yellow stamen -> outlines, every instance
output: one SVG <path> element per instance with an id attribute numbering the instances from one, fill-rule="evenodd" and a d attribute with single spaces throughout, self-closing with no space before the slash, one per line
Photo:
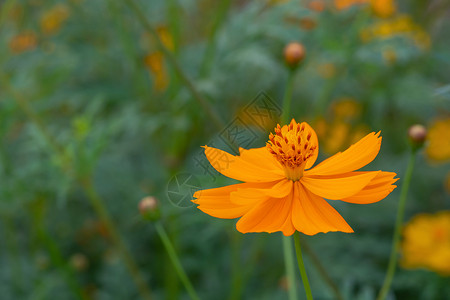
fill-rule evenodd
<path id="1" fill-rule="evenodd" d="M 284 167 L 286 176 L 289 180 L 297 181 L 302 177 L 306 162 L 314 153 L 317 147 L 318 146 L 311 142 L 311 132 L 305 130 L 305 123 L 296 123 L 294 119 L 293 119 L 290 124 L 282 127 L 279 124 L 275 129 L 275 135 L 271 133 L 269 136 L 269 141 L 265 144 L 268 149 Z"/>

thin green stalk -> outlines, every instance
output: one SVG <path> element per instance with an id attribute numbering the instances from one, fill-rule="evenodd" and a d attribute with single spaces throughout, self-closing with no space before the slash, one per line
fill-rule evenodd
<path id="1" fill-rule="evenodd" d="M 140 273 L 134 260 L 121 237 L 116 229 L 114 224 L 101 199 L 96 192 L 93 186 L 90 178 L 79 180 L 97 214 L 104 223 L 112 237 L 114 243 L 119 250 L 123 260 L 138 288 L 143 299 L 151 299 L 151 293 Z M 48 132 L 42 121 L 37 114 L 35 114 L 25 97 L 15 91 L 6 77 L 0 74 L 0 81 L 3 85 L 10 93 L 23 112 L 36 127 L 41 134 L 57 155 L 63 155 L 64 151 L 61 147 Z"/>
<path id="2" fill-rule="evenodd" d="M 116 245 L 123 260 L 133 279 L 136 284 L 143 299 L 152 299 L 150 290 L 147 285 L 138 268 L 121 235 L 120 235 L 113 222 L 110 215 L 106 209 L 102 200 L 99 196 L 92 183 L 91 177 L 80 180 L 90 202 L 100 219 L 106 227 L 107 231 L 110 235 L 114 244 Z"/>
<path id="3" fill-rule="evenodd" d="M 47 219 L 47 212 L 45 199 L 37 199 L 32 204 L 30 212 L 32 223 L 32 228 L 38 240 L 46 249 L 53 265 L 57 268 L 65 280 L 75 299 L 83 300 L 87 300 L 87 296 L 86 296 L 77 280 L 76 275 L 73 270 L 69 265 L 60 248 L 57 242 L 47 229 L 45 220 Z"/>
<path id="4" fill-rule="evenodd" d="M 313 299 L 310 287 L 305 268 L 302 256 L 299 234 L 300 233 L 294 233 L 294 240 L 297 258 L 298 265 L 300 272 L 302 280 L 304 286 L 307 299 L 307 300 L 311 300 Z"/>
<path id="5" fill-rule="evenodd" d="M 385 299 L 389 291 L 395 273 L 397 262 L 397 257 L 400 245 L 401 230 L 403 222 L 406 203 L 407 195 L 414 167 L 416 154 L 416 150 L 412 150 L 410 156 L 401 191 L 399 202 L 393 239 L 389 263 L 385 279 L 382 287 L 376 300 L 381 300 Z"/>
<path id="6" fill-rule="evenodd" d="M 328 274 L 317 256 L 313 250 L 309 247 L 308 243 L 304 240 L 300 239 L 301 242 L 306 253 L 310 258 L 318 271 L 325 281 L 329 286 L 333 292 L 334 294 L 334 299 L 340 300 L 344 300 L 344 298 L 340 292 L 337 286 L 330 276 Z"/>
<path id="7" fill-rule="evenodd" d="M 16 296 L 20 298 L 24 297 L 24 293 L 23 277 L 22 270 L 19 257 L 19 247 L 17 241 L 17 236 L 15 233 L 13 221 L 9 215 L 6 214 L 1 216 L 1 221 L 3 222 L 5 234 L 4 237 L 4 243 L 8 252 L 9 257 L 8 261 L 11 268 L 11 276 Z"/>
<path id="8" fill-rule="evenodd" d="M 281 124 L 285 124 L 289 121 L 291 104 L 292 100 L 292 96 L 294 79 L 295 71 L 293 70 L 289 70 L 288 78 L 287 80 L 284 97 L 283 102 L 283 112 L 281 118 Z"/>
<path id="9" fill-rule="evenodd" d="M 288 283 L 288 294 L 290 300 L 297 300 L 297 293 L 295 281 L 296 281 L 295 274 L 294 263 L 294 259 L 293 255 L 291 237 L 282 236 L 283 244 L 283 250 L 286 272 Z M 294 71 L 289 69 L 288 79 L 286 83 L 284 99 L 283 100 L 283 110 L 280 122 L 282 125 L 287 123 L 287 121 L 290 116 L 290 109 L 291 105 Z"/>
<path id="10" fill-rule="evenodd" d="M 0 73 L 0 81 L 3 87 L 8 92 L 9 92 L 22 111 L 27 117 L 36 127 L 48 144 L 52 149 L 56 153 L 63 153 L 63 149 L 59 146 L 53 137 L 49 134 L 39 116 L 34 112 L 27 99 L 20 94 L 16 92 L 12 86 L 9 80 L 5 75 Z"/>
<path id="11" fill-rule="evenodd" d="M 183 268 L 181 264 L 174 248 L 164 228 L 160 222 L 155 222 L 155 227 L 158 234 L 172 262 L 179 277 L 186 289 L 191 299 L 196 300 L 200 299 L 197 294 L 190 281 Z"/>
<path id="12" fill-rule="evenodd" d="M 209 72 L 214 56 L 216 32 L 221 25 L 231 4 L 231 0 L 224 0 L 218 2 L 218 7 L 216 15 L 214 17 L 214 21 L 209 34 L 206 47 L 204 56 L 200 71 L 200 76 L 203 77 Z"/>
<path id="13" fill-rule="evenodd" d="M 10 14 L 10 12 L 13 7 L 15 3 L 15 0 L 7 0 L 7 1 L 3 3 L 0 12 L 0 29 L 7 18 Z"/>
<path id="14" fill-rule="evenodd" d="M 221 130 L 225 127 L 225 123 L 221 119 L 220 117 L 210 104 L 199 92 L 195 86 L 189 78 L 182 69 L 172 52 L 164 45 L 157 33 L 143 13 L 141 8 L 136 4 L 134 0 L 125 0 L 125 2 L 129 7 L 136 15 L 138 19 L 155 41 L 158 47 L 172 66 L 180 79 L 188 89 L 192 95 L 195 100 L 199 103 L 206 112 L 208 116 L 217 128 Z"/>
<path id="15" fill-rule="evenodd" d="M 295 281 L 296 281 L 295 277 L 294 264 L 294 259 L 293 255 L 291 238 L 289 237 L 284 236 L 282 237 L 283 243 L 283 249 L 286 272 L 288 284 L 288 290 L 289 300 L 296 300 L 297 298 L 297 291 Z"/>
<path id="16" fill-rule="evenodd" d="M 244 273 L 242 269 L 242 264 L 240 255 L 242 247 L 242 234 L 233 229 L 230 234 L 231 261 L 231 286 L 229 299 L 231 300 L 238 299 L 242 299 L 241 292 L 242 294 L 243 277 Z"/>

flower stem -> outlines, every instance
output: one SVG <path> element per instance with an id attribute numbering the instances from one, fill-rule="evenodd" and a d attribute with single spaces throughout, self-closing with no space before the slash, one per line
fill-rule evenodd
<path id="1" fill-rule="evenodd" d="M 155 227 L 158 234 L 169 256 L 169 257 L 173 264 L 179 277 L 186 289 L 191 299 L 196 300 L 200 299 L 197 294 L 185 272 L 181 264 L 174 248 L 164 228 L 160 222 L 155 222 Z"/>
<path id="2" fill-rule="evenodd" d="M 286 84 L 285 93 L 283 101 L 283 112 L 281 118 L 281 123 L 284 124 L 288 123 L 290 115 L 290 110 L 292 99 L 292 95 L 295 71 L 290 69 L 288 74 L 288 78 Z"/>
<path id="3" fill-rule="evenodd" d="M 313 299 L 310 287 L 305 268 L 302 256 L 299 234 L 300 233 L 294 233 L 294 240 L 297 258 L 298 265 L 305 290 L 306 296 L 308 300 L 312 300 Z"/>
<path id="4" fill-rule="evenodd" d="M 114 224 L 111 217 L 105 207 L 103 200 L 99 196 L 92 183 L 92 178 L 87 177 L 85 178 L 78 178 L 78 179 L 94 209 L 99 218 L 105 225 L 112 238 L 112 241 L 118 249 L 122 258 L 132 277 L 139 291 L 142 298 L 148 300 L 152 299 L 150 290 L 147 286 L 139 270 L 122 237 L 119 233 Z M 64 155 L 64 149 L 57 142 L 49 132 L 40 118 L 33 110 L 26 97 L 24 97 L 14 89 L 7 78 L 0 73 L 0 84 L 3 84 L 7 91 L 9 91 L 23 113 L 27 116 L 29 120 L 38 130 L 51 148 L 54 153 L 60 156 Z M 68 171 L 62 167 L 63 173 Z"/>
<path id="5" fill-rule="evenodd" d="M 416 155 L 416 151 L 412 149 L 410 156 L 401 191 L 395 226 L 391 251 L 390 258 L 386 275 L 383 285 L 376 300 L 381 300 L 385 299 L 389 290 L 394 276 L 397 263 L 397 256 L 399 251 L 401 230 L 403 222 L 407 195 L 413 171 L 415 160 Z"/>
<path id="6" fill-rule="evenodd" d="M 286 274 L 288 282 L 288 290 L 289 300 L 296 300 L 297 298 L 297 292 L 295 282 L 294 260 L 292 250 L 292 245 L 291 238 L 289 237 L 283 236 L 283 248 L 284 258 L 286 270 Z"/>
<path id="7" fill-rule="evenodd" d="M 308 244 L 305 240 L 299 239 L 302 244 L 306 254 L 307 254 L 315 266 L 317 270 L 334 293 L 334 299 L 339 300 L 344 300 L 344 298 L 333 280 L 329 275 L 322 264 L 317 256 L 314 251 Z"/>
<path id="8" fill-rule="evenodd" d="M 138 289 L 143 300 L 144 299 L 152 300 L 151 292 L 140 272 L 138 267 L 127 247 L 122 237 L 115 226 L 109 213 L 106 208 L 102 199 L 98 194 L 94 186 L 90 177 L 82 179 L 79 181 L 83 187 L 86 194 L 97 215 L 105 226 L 112 239 L 112 241 L 118 249 L 120 254 Z"/>
<path id="9" fill-rule="evenodd" d="M 158 47 L 172 66 L 180 79 L 190 92 L 194 99 L 200 104 L 216 127 L 221 130 L 225 125 L 221 118 L 208 101 L 203 97 L 190 79 L 181 67 L 173 54 L 163 43 L 155 30 L 145 16 L 142 9 L 138 6 L 134 0 L 126 0 L 125 2 L 128 6 L 134 13 L 138 19 L 145 29 L 152 37 L 156 43 Z"/>

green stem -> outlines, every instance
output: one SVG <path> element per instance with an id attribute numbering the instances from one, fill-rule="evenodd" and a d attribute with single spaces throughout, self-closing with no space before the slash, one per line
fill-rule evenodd
<path id="1" fill-rule="evenodd" d="M 11 269 L 11 276 L 13 284 L 13 287 L 15 291 L 15 295 L 20 298 L 24 296 L 23 280 L 22 267 L 21 269 L 19 254 L 19 247 L 17 241 L 17 236 L 15 233 L 16 231 L 11 216 L 5 214 L 0 218 L 3 223 L 5 232 L 4 239 L 4 243 L 8 252 L 9 256 L 8 262 L 10 263 Z"/>
<path id="2" fill-rule="evenodd" d="M 128 6 L 136 15 L 139 20 L 144 27 L 153 38 L 157 45 L 168 61 L 172 66 L 180 79 L 188 89 L 193 97 L 200 105 L 204 109 L 211 120 L 219 130 L 222 130 L 225 124 L 217 113 L 210 104 L 199 92 L 195 86 L 189 78 L 182 69 L 172 52 L 164 45 L 157 33 L 143 13 L 141 8 L 136 4 L 134 0 L 126 0 L 125 2 Z"/>
<path id="3" fill-rule="evenodd" d="M 340 300 L 344 300 L 344 298 L 340 292 L 337 286 L 330 276 L 328 274 L 324 267 L 315 253 L 309 246 L 307 242 L 304 240 L 300 239 L 304 249 L 306 253 L 310 258 L 318 271 L 325 281 L 329 286 L 332 290 L 334 294 L 334 299 Z"/>
<path id="4" fill-rule="evenodd" d="M 92 179 L 89 177 L 80 181 L 92 206 L 102 222 L 106 227 L 107 231 L 110 235 L 114 244 L 115 244 L 118 249 L 121 256 L 135 283 L 138 288 L 142 298 L 145 299 L 152 299 L 150 290 L 147 285 L 138 268 L 121 235 L 120 235 L 113 222 L 110 215 L 106 209 L 102 200 L 99 196 L 92 183 Z"/>
<path id="5" fill-rule="evenodd" d="M 79 180 L 84 189 L 95 211 L 101 220 L 105 225 L 121 255 L 124 261 L 124 262 L 137 286 L 143 299 L 152 299 L 150 291 L 141 275 L 133 258 L 129 252 L 122 238 L 116 229 L 114 224 L 101 199 L 93 187 L 91 177 Z M 27 99 L 15 91 L 6 77 L 0 74 L 0 81 L 10 93 L 23 112 L 36 127 L 56 154 L 62 156 L 65 150 L 61 147 L 47 130 L 39 116 L 35 114 Z M 68 170 L 62 169 L 65 173 Z"/>
<path id="6" fill-rule="evenodd" d="M 230 235 L 231 259 L 231 284 L 230 295 L 228 299 L 233 300 L 242 298 L 241 294 L 242 292 L 243 279 L 244 273 L 242 267 L 241 257 L 240 255 L 242 247 L 242 234 L 233 229 Z"/>
<path id="7" fill-rule="evenodd" d="M 289 70 L 288 78 L 286 84 L 285 93 L 283 101 L 283 111 L 280 123 L 285 124 L 289 122 L 291 104 L 292 100 L 292 95 L 294 79 L 295 71 L 293 70 Z"/>
<path id="8" fill-rule="evenodd" d="M 297 298 L 297 293 L 295 281 L 294 261 L 292 249 L 292 245 L 291 238 L 289 237 L 283 236 L 283 249 L 285 265 L 286 269 L 286 273 L 288 284 L 288 290 L 289 300 L 296 300 Z"/>
<path id="9" fill-rule="evenodd" d="M 191 299 L 198 300 L 200 299 L 197 294 L 192 285 L 183 268 L 181 264 L 174 248 L 164 228 L 160 222 L 155 222 L 155 227 L 158 234 L 169 256 L 169 257 L 173 264 L 180 279 L 184 285 Z"/>
<path id="10" fill-rule="evenodd" d="M 298 265 L 305 290 L 306 296 L 308 300 L 312 300 L 313 299 L 310 287 L 305 268 L 302 256 L 300 241 L 299 233 L 294 233 L 294 240 L 297 258 Z"/>
<path id="11" fill-rule="evenodd" d="M 220 27 L 226 15 L 231 4 L 231 0 L 224 0 L 218 2 L 218 9 L 216 14 L 214 17 L 214 21 L 209 34 L 207 43 L 202 64 L 200 70 L 200 77 L 204 77 L 208 74 L 214 57 L 215 43 L 216 32 Z"/>
<path id="12" fill-rule="evenodd" d="M 400 196 L 393 239 L 389 263 L 386 276 L 382 287 L 376 300 L 381 300 L 385 299 L 389 290 L 394 276 L 397 263 L 397 257 L 400 245 L 401 230 L 403 222 L 406 203 L 407 195 L 413 171 L 415 160 L 416 155 L 416 151 L 412 150 L 409 160 L 403 183 Z"/>

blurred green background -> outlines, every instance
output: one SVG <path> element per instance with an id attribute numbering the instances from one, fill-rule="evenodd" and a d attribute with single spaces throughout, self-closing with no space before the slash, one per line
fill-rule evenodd
<path id="1" fill-rule="evenodd" d="M 146 195 L 156 197 L 161 211 L 161 222 L 173 243 L 184 268 L 201 299 L 287 299 L 280 233 L 240 234 L 234 227 L 236 221 L 215 219 L 201 212 L 190 201 L 195 190 L 235 183 L 212 169 L 199 146 L 207 144 L 233 153 L 238 145 L 245 148 L 262 147 L 278 121 L 289 72 L 283 57 L 283 48 L 293 40 L 304 45 L 307 54 L 293 75 L 294 84 L 291 117 L 310 123 L 320 136 L 320 160 L 345 149 L 367 133 L 381 130 L 383 138 L 380 154 L 366 169 L 392 171 L 403 177 L 409 153 L 407 129 L 418 122 L 430 130 L 426 146 L 418 154 L 406 210 L 406 220 L 419 213 L 450 210 L 449 196 L 450 120 L 450 1 L 317 1 L 272 1 L 156 0 L 150 1 L 76 0 L 58 1 L 36 0 L 4 0 L 0 2 L 0 299 L 143 299 L 150 292 L 153 299 L 189 299 L 152 223 L 142 219 L 137 206 Z M 355 234 L 331 233 L 303 237 L 346 299 L 374 299 L 383 281 L 390 250 L 399 194 L 398 188 L 385 199 L 370 206 L 331 202 L 355 230 Z M 424 269 L 406 269 L 399 266 L 389 299 L 450 299 L 450 284 L 447 276 Z M 335 297 L 306 251 L 305 259 L 315 299 L 330 299 Z"/>

